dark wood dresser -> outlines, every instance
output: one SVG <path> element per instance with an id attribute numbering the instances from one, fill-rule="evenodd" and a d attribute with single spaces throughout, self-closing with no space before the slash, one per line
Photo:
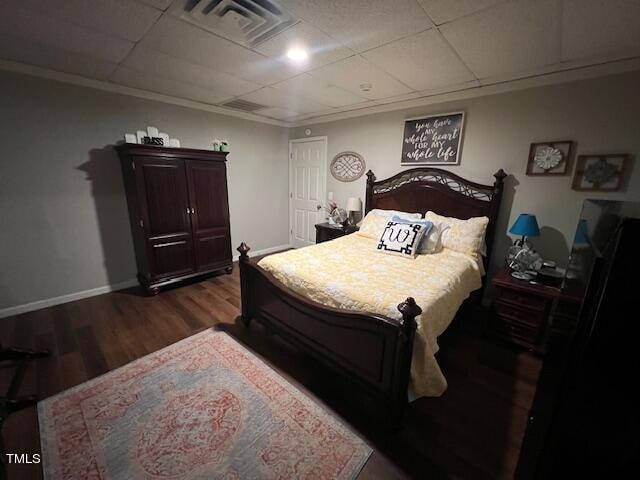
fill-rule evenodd
<path id="1" fill-rule="evenodd" d="M 320 243 L 338 238 L 347 234 L 352 233 L 358 230 L 358 227 L 353 226 L 345 227 L 341 225 L 333 225 L 326 222 L 325 223 L 315 224 L 316 232 L 316 243 Z"/>
<path id="2" fill-rule="evenodd" d="M 124 144 L 116 147 L 121 161 L 138 270 L 138 279 L 149 293 L 156 294 L 159 288 L 195 276 L 225 270 L 230 273 L 232 269 L 232 263 L 226 170 L 226 153 L 204 150 L 162 147 L 132 144 Z"/>
<path id="3" fill-rule="evenodd" d="M 492 283 L 496 290 L 494 306 L 494 314 L 490 321 L 490 330 L 493 335 L 538 353 L 544 353 L 549 325 L 549 318 L 553 304 L 559 297 L 561 292 L 559 288 L 551 287 L 540 284 L 531 284 L 527 281 L 515 279 L 511 276 L 509 267 L 505 267 L 494 274 Z"/>

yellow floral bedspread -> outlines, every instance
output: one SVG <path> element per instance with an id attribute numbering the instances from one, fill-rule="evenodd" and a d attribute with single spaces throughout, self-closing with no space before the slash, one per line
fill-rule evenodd
<path id="1" fill-rule="evenodd" d="M 262 259 L 259 264 L 289 288 L 324 305 L 344 309 L 365 311 L 401 319 L 397 305 L 411 295 L 424 312 L 417 319 L 417 333 L 414 344 L 411 372 L 411 386 L 416 396 L 440 396 L 447 388 L 446 380 L 434 356 L 438 350 L 437 338 L 448 327 L 459 307 L 471 292 L 481 287 L 482 265 L 478 258 L 446 249 L 438 253 L 429 255 L 418 255 L 415 260 L 381 253 L 376 250 L 376 241 L 356 234 L 350 234 L 334 240 L 303 248 L 272 255 Z"/>

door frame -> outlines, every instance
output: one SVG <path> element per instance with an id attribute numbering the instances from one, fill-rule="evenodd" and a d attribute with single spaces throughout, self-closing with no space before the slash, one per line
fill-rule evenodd
<path id="1" fill-rule="evenodd" d="M 324 175 L 321 176 L 323 182 L 322 189 L 323 190 L 322 201 L 323 209 L 326 205 L 327 189 L 327 167 L 328 145 L 328 136 L 322 136 L 306 137 L 295 139 L 290 139 L 289 142 L 289 196 L 288 194 L 289 200 L 289 233 L 288 237 L 290 246 L 293 246 L 293 222 L 292 201 L 293 187 L 292 182 L 293 178 L 292 173 L 292 146 L 297 143 L 303 143 L 321 140 L 324 142 L 325 154 L 323 159 L 323 167 Z"/>

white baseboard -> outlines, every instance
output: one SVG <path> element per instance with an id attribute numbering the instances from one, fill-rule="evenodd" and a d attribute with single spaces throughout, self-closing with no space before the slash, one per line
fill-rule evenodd
<path id="1" fill-rule="evenodd" d="M 137 279 L 131 279 L 126 281 L 111 285 L 104 286 L 82 291 L 59 296 L 19 305 L 6 308 L 0 310 L 0 318 L 16 315 L 44 308 L 69 302 L 107 293 L 114 291 L 132 287 L 138 285 Z"/>
<path id="2" fill-rule="evenodd" d="M 52 306 L 103 294 L 131 287 L 138 285 L 138 281 L 134 278 L 126 281 L 111 285 L 104 286 L 82 291 L 63 295 L 28 303 L 0 309 L 0 318 L 3 318 L 28 312 Z M 253 256 L 264 255 L 291 248 L 290 244 L 286 244 L 256 251 L 250 251 L 248 255 Z M 237 261 L 240 254 L 233 256 L 233 261 Z"/>

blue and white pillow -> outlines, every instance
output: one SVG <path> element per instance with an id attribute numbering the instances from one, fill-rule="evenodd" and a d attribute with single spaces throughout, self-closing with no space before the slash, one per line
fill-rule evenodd
<path id="1" fill-rule="evenodd" d="M 389 221 L 382 234 L 377 245 L 377 249 L 383 253 L 402 256 L 408 258 L 414 258 L 418 252 L 418 246 L 425 232 L 425 226 L 422 222 L 418 223 L 412 223 L 411 221 L 399 222 Z"/>
<path id="2" fill-rule="evenodd" d="M 395 215 L 392 219 L 392 221 L 400 223 L 419 223 L 425 225 L 425 232 L 418 246 L 417 254 L 429 254 L 436 253 L 442 249 L 441 240 L 441 226 L 431 221 L 422 219 L 420 220 L 408 220 Z"/>

